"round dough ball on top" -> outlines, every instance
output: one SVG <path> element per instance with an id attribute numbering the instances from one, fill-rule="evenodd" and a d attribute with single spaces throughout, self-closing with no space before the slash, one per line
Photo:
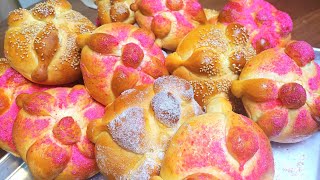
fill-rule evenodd
<path id="1" fill-rule="evenodd" d="M 78 37 L 77 41 L 79 45 L 83 47 L 81 55 L 81 68 L 86 88 L 88 89 L 92 97 L 102 104 L 107 105 L 109 104 L 125 90 L 133 88 L 138 85 L 148 84 L 152 84 L 156 78 L 168 74 L 164 64 L 165 59 L 162 50 L 155 43 L 154 35 L 146 30 L 137 27 L 130 24 L 120 23 L 109 23 L 101 26 L 91 33 L 85 34 Z"/>
<path id="2" fill-rule="evenodd" d="M 86 179 L 98 173 L 98 168 L 95 160 L 94 145 L 88 140 L 86 131 L 88 123 L 95 119 L 103 117 L 104 111 L 104 107 L 92 99 L 83 85 L 77 85 L 72 88 L 54 88 L 44 91 L 31 94 L 20 94 L 17 98 L 17 104 L 21 109 L 14 124 L 13 133 L 13 139 L 16 146 L 17 150 L 21 157 L 26 163 L 35 179 Z"/>
<path id="3" fill-rule="evenodd" d="M 106 112 L 104 117 L 90 123 L 88 127 L 88 135 L 91 141 L 95 143 L 95 149 L 97 162 L 101 173 L 105 176 L 111 179 L 131 179 L 148 180 L 151 176 L 159 174 L 161 164 L 167 145 L 171 138 L 181 125 L 190 118 L 203 113 L 201 109 L 194 99 L 192 86 L 185 80 L 172 76 L 163 76 L 154 81 L 154 85 L 146 85 L 137 87 L 126 91 L 111 104 L 106 107 Z"/>
<path id="4" fill-rule="evenodd" d="M 232 91 L 234 95 L 242 99 L 243 103 L 250 118 L 255 121 L 264 131 L 272 141 L 284 143 L 292 143 L 301 141 L 309 137 L 320 128 L 316 121 L 320 122 L 320 66 L 314 62 L 315 55 L 312 46 L 303 41 L 292 41 L 284 48 L 279 47 L 266 50 L 262 52 L 250 60 L 245 66 L 240 76 L 238 81 L 234 81 L 232 85 Z"/>

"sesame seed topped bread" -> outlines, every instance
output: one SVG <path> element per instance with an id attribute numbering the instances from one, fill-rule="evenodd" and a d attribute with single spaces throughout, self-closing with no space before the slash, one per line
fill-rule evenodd
<path id="1" fill-rule="evenodd" d="M 134 0 L 97 0 L 94 2 L 96 2 L 98 9 L 98 17 L 99 21 L 101 24 L 105 24 L 115 22 L 122 22 L 126 23 L 133 24 L 135 23 L 134 12 L 130 9 L 130 5 L 136 1 Z"/>
<path id="2" fill-rule="evenodd" d="M 95 143 L 95 149 L 97 162 L 101 172 L 105 176 L 111 179 L 132 179 L 147 180 L 154 175 L 158 175 L 167 144 L 171 138 L 181 125 L 190 118 L 203 113 L 200 107 L 193 98 L 193 90 L 191 85 L 185 80 L 172 76 L 164 76 L 156 79 L 153 85 L 144 85 L 128 90 L 123 93 L 110 105 L 106 107 L 106 112 L 104 117 L 90 123 L 88 127 L 87 134 L 91 141 Z"/>
<path id="3" fill-rule="evenodd" d="M 320 128 L 316 121 L 320 122 L 320 66 L 314 62 L 315 55 L 311 46 L 307 43 L 303 41 L 292 41 L 284 48 L 277 47 L 266 50 L 262 52 L 250 60 L 245 66 L 238 80 L 233 82 L 232 87 L 232 91 L 235 96 L 241 98 L 249 116 L 253 120 L 260 126 L 272 141 L 284 143 L 292 143 L 301 141 L 309 137 Z"/>
<path id="4" fill-rule="evenodd" d="M 80 49 L 76 44 L 77 35 L 92 31 L 95 27 L 89 20 L 78 12 L 72 10 L 68 1 L 64 0 L 50 0 L 36 5 L 31 10 L 21 9 L 16 9 L 9 14 L 8 21 L 8 29 L 5 35 L 4 49 L 6 58 L 8 59 L 11 66 L 29 80 L 36 83 L 50 85 L 57 85 L 70 83 L 78 80 L 81 76 L 79 65 L 80 57 Z"/>
<path id="5" fill-rule="evenodd" d="M 250 58 L 255 55 L 255 51 L 249 41 L 249 37 L 245 28 L 238 24 L 231 24 L 227 26 L 220 23 L 214 25 L 210 24 L 202 25 L 190 32 L 180 43 L 176 51 L 168 56 L 166 59 L 166 66 L 170 73 L 187 80 L 192 84 L 195 92 L 195 98 L 201 106 L 206 106 L 210 103 L 210 99 L 219 94 L 231 95 L 230 90 L 231 82 L 237 79 L 243 67 Z"/>

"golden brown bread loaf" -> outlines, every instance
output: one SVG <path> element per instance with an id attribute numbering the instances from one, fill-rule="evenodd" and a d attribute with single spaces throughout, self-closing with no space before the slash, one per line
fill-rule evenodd
<path id="1" fill-rule="evenodd" d="M 256 53 L 248 40 L 249 38 L 246 30 L 243 26 L 236 24 L 224 25 L 219 23 L 214 25 L 208 24 L 200 26 L 189 33 L 180 43 L 176 51 L 168 56 L 166 59 L 166 66 L 170 73 L 187 80 L 192 84 L 195 92 L 195 98 L 200 105 L 205 106 L 209 103 L 211 98 L 220 93 L 228 95 L 232 98 L 230 91 L 231 82 L 237 79 L 244 65 Z"/>
<path id="2" fill-rule="evenodd" d="M 164 62 L 165 59 L 162 51 L 154 42 L 154 35 L 147 31 L 130 24 L 120 23 L 110 23 L 99 27 L 92 34 L 85 34 L 78 37 L 77 41 L 80 46 L 83 47 L 81 55 L 81 69 L 83 74 L 84 82 L 91 95 L 99 102 L 105 105 L 109 104 L 125 90 L 133 88 L 138 85 L 147 84 L 152 84 L 155 78 L 168 74 Z"/>
<path id="3" fill-rule="evenodd" d="M 136 0 L 95 0 L 96 3 L 98 8 L 98 19 L 101 24 L 105 24 L 115 22 L 122 22 L 126 23 L 133 24 L 135 23 L 134 12 L 130 9 L 130 5 Z"/>
<path id="4" fill-rule="evenodd" d="M 216 180 L 220 179 L 227 180 L 239 179 L 268 180 L 272 180 L 274 175 L 274 164 L 272 151 L 270 143 L 268 139 L 261 129 L 251 120 L 244 116 L 235 113 L 231 111 L 231 106 L 228 101 L 224 98 L 219 97 L 214 99 L 216 107 L 210 107 L 207 113 L 190 119 L 181 126 L 170 142 L 163 161 L 160 173 L 161 178 L 153 178 L 153 180 L 159 179 L 170 180 Z"/>
<path id="5" fill-rule="evenodd" d="M 14 124 L 13 131 L 13 139 L 16 146 L 17 150 L 21 157 L 27 164 L 32 174 L 35 179 L 86 179 L 92 176 L 98 172 L 98 168 L 95 161 L 94 146 L 88 139 L 86 135 L 87 126 L 90 121 L 102 117 L 104 113 L 104 107 L 93 100 L 89 95 L 84 86 L 77 85 L 72 88 L 54 88 L 41 92 L 30 94 L 20 94 L 17 98 L 17 104 L 21 109 Z"/>
<path id="6" fill-rule="evenodd" d="M 203 9 L 200 3 L 196 0 L 136 0 L 134 4 L 131 5 L 131 9 L 135 11 L 135 15 L 136 21 L 140 27 L 147 29 L 153 32 L 157 38 L 156 43 L 163 48 L 169 50 L 174 51 L 177 47 L 179 43 L 185 35 L 200 24 L 206 23 L 206 17 Z"/>
<path id="7" fill-rule="evenodd" d="M 284 48 L 274 48 L 266 50 L 262 52 L 250 60 L 245 66 L 238 81 L 234 81 L 232 85 L 232 91 L 235 96 L 241 97 L 249 117 L 256 121 L 273 142 L 291 143 L 301 141 L 312 135 L 319 127 L 316 121 L 320 121 L 320 67 L 313 61 L 315 57 L 314 51 L 310 45 L 303 41 L 293 41 Z"/>
<path id="8" fill-rule="evenodd" d="M 81 76 L 79 65 L 80 57 L 80 49 L 76 44 L 76 39 L 77 35 L 93 30 L 95 27 L 88 19 L 79 13 L 70 9 L 72 8 L 68 1 L 64 0 L 50 0 L 36 5 L 31 10 L 21 9 L 14 10 L 9 14 L 8 21 L 9 28 L 6 33 L 4 45 L 5 55 L 8 59 L 11 66 L 26 78 L 33 82 L 41 84 L 54 85 L 66 84 L 78 80 Z"/>
<path id="9" fill-rule="evenodd" d="M 95 143 L 95 149 L 97 162 L 101 173 L 105 176 L 112 179 L 132 179 L 147 180 L 153 175 L 158 175 L 167 143 L 182 124 L 191 117 L 202 114 L 202 110 L 193 97 L 193 93 L 192 86 L 186 81 L 173 76 L 163 76 L 154 81 L 154 85 L 146 85 L 137 87 L 123 92 L 113 103 L 106 107 L 106 112 L 104 117 L 89 124 L 87 133 L 91 141 Z"/>
<path id="10" fill-rule="evenodd" d="M 19 156 L 16 150 L 16 148 L 13 142 L 12 131 L 14 122 L 19 111 L 19 109 L 16 104 L 15 100 L 18 95 L 22 93 L 31 93 L 41 91 L 46 89 L 45 87 L 34 84 L 27 80 L 21 75 L 9 66 L 7 59 L 3 58 L 0 58 L 0 148 L 11 153 L 16 156 Z"/>

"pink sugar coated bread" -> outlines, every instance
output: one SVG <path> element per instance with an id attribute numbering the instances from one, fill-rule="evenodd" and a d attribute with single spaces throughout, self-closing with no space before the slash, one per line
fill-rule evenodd
<path id="1" fill-rule="evenodd" d="M 16 146 L 17 150 L 21 157 L 27 164 L 32 174 L 35 179 L 86 179 L 97 173 L 98 169 L 95 161 L 94 146 L 87 138 L 86 133 L 88 123 L 94 119 L 101 118 L 104 113 L 104 107 L 93 100 L 89 95 L 84 86 L 77 85 L 72 88 L 54 88 L 41 92 L 30 94 L 22 94 L 17 97 L 17 104 L 21 109 L 14 124 L 13 133 L 14 142 Z"/>
<path id="2" fill-rule="evenodd" d="M 274 173 L 274 164 L 272 151 L 270 143 L 266 136 L 256 123 L 244 116 L 235 113 L 231 111 L 231 106 L 227 100 L 223 98 L 217 98 L 215 107 L 210 108 L 207 113 L 196 117 L 193 117 L 182 125 L 172 139 L 168 146 L 162 165 L 160 176 L 163 180 L 179 179 L 190 180 L 203 180 L 234 179 L 240 180 L 243 179 L 250 179 L 254 180 L 259 179 L 266 180 L 273 179 Z"/>
<path id="3" fill-rule="evenodd" d="M 14 146 L 12 134 L 13 125 L 19 110 L 18 106 L 16 104 L 15 99 L 19 94 L 24 93 L 31 93 L 41 91 L 46 89 L 45 87 L 34 84 L 29 81 L 13 69 L 8 65 L 6 59 L 2 58 L 0 61 L 0 148 L 6 151 L 10 152 L 16 156 L 18 156 L 15 145 Z"/>
<path id="4" fill-rule="evenodd" d="M 292 41 L 284 48 L 275 48 L 269 49 L 259 54 L 250 60 L 245 66 L 240 76 L 238 81 L 233 82 L 231 89 L 234 95 L 241 97 L 248 114 L 254 121 L 256 121 L 273 142 L 292 143 L 301 141 L 309 137 L 320 128 L 316 121 L 320 122 L 320 66 L 313 61 L 315 57 L 312 47 L 307 43 L 303 41 Z"/>
<path id="5" fill-rule="evenodd" d="M 131 5 L 131 9 L 135 11 L 135 15 L 136 21 L 140 27 L 145 28 L 153 32 L 157 38 L 157 42 L 162 48 L 173 51 L 176 49 L 179 43 L 185 35 L 200 24 L 206 23 L 206 16 L 202 7 L 198 0 L 138 0 L 133 4 Z"/>
<path id="6" fill-rule="evenodd" d="M 244 25 L 248 30 L 250 34 L 250 39 L 252 44 L 258 53 L 259 52 L 271 48 L 278 46 L 283 46 L 289 41 L 291 37 L 290 33 L 291 33 L 293 28 L 293 24 L 292 20 L 288 14 L 277 9 L 272 5 L 264 0 L 229 0 L 227 4 L 223 8 L 219 16 L 219 21 L 227 24 L 232 23 L 238 23 Z"/>
<path id="7" fill-rule="evenodd" d="M 153 34 L 145 30 L 129 24 L 121 23 L 114 23 L 101 26 L 92 33 L 79 36 L 77 40 L 79 45 L 83 47 L 81 55 L 81 61 L 80 65 L 86 87 L 94 99 L 105 105 L 109 104 L 125 90 L 133 88 L 138 85 L 148 84 L 152 84 L 155 78 L 168 74 L 164 62 L 165 61 L 163 53 L 159 47 L 154 42 L 155 40 Z"/>

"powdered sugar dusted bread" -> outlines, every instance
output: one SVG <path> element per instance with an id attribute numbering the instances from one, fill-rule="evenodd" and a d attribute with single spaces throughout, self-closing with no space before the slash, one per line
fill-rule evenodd
<path id="1" fill-rule="evenodd" d="M 229 0 L 227 4 L 223 8 L 219 16 L 219 21 L 227 24 L 232 23 L 238 23 L 244 26 L 248 29 L 250 36 L 250 40 L 255 49 L 259 52 L 271 48 L 278 46 L 284 46 L 289 41 L 291 37 L 290 33 L 291 33 L 293 28 L 293 24 L 292 20 L 288 14 L 277 9 L 272 5 L 264 0 Z"/>
<path id="2" fill-rule="evenodd" d="M 93 100 L 89 95 L 84 86 L 77 85 L 72 88 L 54 88 L 41 92 L 30 94 L 20 94 L 17 98 L 17 104 L 21 109 L 14 124 L 13 133 L 14 142 L 16 146 L 17 150 L 21 157 L 27 164 L 32 174 L 35 179 L 86 179 L 92 176 L 98 172 L 98 168 L 95 161 L 94 146 L 87 138 L 86 133 L 88 123 L 94 119 L 101 118 L 104 113 L 104 107 Z"/>
<path id="3" fill-rule="evenodd" d="M 261 129 L 251 120 L 244 116 L 235 113 L 231 111 L 229 102 L 222 98 L 216 98 L 215 102 L 225 109 L 224 110 L 212 108 L 206 114 L 191 118 L 181 126 L 170 142 L 163 161 L 160 173 L 161 178 L 165 180 L 178 179 L 204 179 L 208 180 L 223 179 L 255 179 L 268 180 L 273 179 L 274 173 L 274 164 L 272 151 L 270 143 L 268 139 Z"/>
<path id="4" fill-rule="evenodd" d="M 80 56 L 80 49 L 76 44 L 76 39 L 77 35 L 93 30 L 95 27 L 89 20 L 79 13 L 71 9 L 71 5 L 65 0 L 50 0 L 36 5 L 31 10 L 21 9 L 14 10 L 9 14 L 8 21 L 8 29 L 5 35 L 5 40 L 4 45 L 5 55 L 8 59 L 11 66 L 26 78 L 33 82 L 41 84 L 54 85 L 67 84 L 80 79 L 81 75 L 79 66 Z"/>
<path id="5" fill-rule="evenodd" d="M 98 17 L 99 21 L 101 24 L 105 24 L 115 22 L 122 22 L 131 24 L 135 23 L 134 12 L 130 9 L 130 5 L 135 2 L 133 1 L 135 0 L 97 0 L 95 1 L 98 7 Z"/>
<path id="6" fill-rule="evenodd" d="M 164 76 L 157 79 L 153 85 L 146 85 L 137 87 L 123 92 L 113 103 L 106 107 L 106 113 L 104 117 L 90 123 L 88 127 L 88 135 L 91 141 L 95 143 L 95 149 L 97 162 L 101 173 L 105 176 L 112 179 L 136 179 L 147 180 L 153 175 L 158 175 L 167 144 L 172 136 L 183 123 L 191 117 L 202 114 L 202 110 L 193 98 L 193 90 L 191 85 L 186 81 L 173 76 Z"/>
<path id="7" fill-rule="evenodd" d="M 235 81 L 232 85 L 232 93 L 238 97 L 242 97 L 243 102 L 249 116 L 256 121 L 272 141 L 287 143 L 291 143 L 304 140 L 318 130 L 317 122 L 320 118 L 320 67 L 313 61 L 315 57 L 314 51 L 310 45 L 303 41 L 292 41 L 284 48 L 275 48 L 269 49 L 259 54 L 250 60 L 244 68 L 240 76 L 239 81 Z"/>
<path id="8" fill-rule="evenodd" d="M 18 95 L 22 93 L 31 93 L 40 91 L 45 90 L 45 87 L 39 86 L 34 84 L 27 80 L 21 75 L 9 66 L 7 59 L 0 58 L 0 148 L 9 152 L 10 152 L 16 156 L 20 156 L 17 153 L 16 148 L 13 142 L 12 131 L 14 122 L 19 111 L 19 109 L 16 104 L 15 100 Z"/>
<path id="9" fill-rule="evenodd" d="M 123 23 L 111 23 L 98 27 L 93 33 L 81 35 L 77 40 L 78 44 L 83 47 L 81 55 L 81 68 L 85 84 L 90 93 L 96 100 L 105 105 L 109 104 L 124 91 L 128 89 L 133 88 L 138 85 L 147 84 L 152 84 L 155 78 L 168 74 L 164 62 L 164 56 L 161 50 L 154 42 L 155 40 L 153 35 L 149 32 L 132 25 Z"/>
<path id="10" fill-rule="evenodd" d="M 250 58 L 255 55 L 255 52 L 249 41 L 249 37 L 245 28 L 238 24 L 231 24 L 227 26 L 220 23 L 214 25 L 210 24 L 200 26 L 189 33 L 180 43 L 176 51 L 168 56 L 166 59 L 166 66 L 172 74 L 187 80 L 191 83 L 194 89 L 197 102 L 201 105 L 206 106 L 210 103 L 210 99 L 219 94 L 231 95 L 230 90 L 231 82 L 237 79 L 243 67 Z"/>
<path id="11" fill-rule="evenodd" d="M 136 0 L 136 2 L 131 5 L 131 9 L 135 12 L 135 17 L 137 22 L 140 27 L 145 28 L 153 32 L 157 38 L 156 43 L 165 49 L 173 51 L 176 49 L 179 43 L 185 35 L 200 24 L 206 23 L 206 16 L 202 7 L 198 0 Z"/>

